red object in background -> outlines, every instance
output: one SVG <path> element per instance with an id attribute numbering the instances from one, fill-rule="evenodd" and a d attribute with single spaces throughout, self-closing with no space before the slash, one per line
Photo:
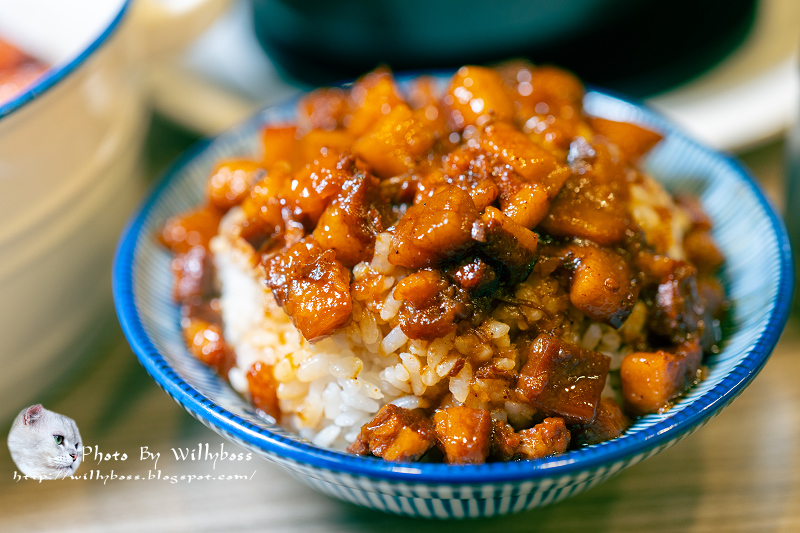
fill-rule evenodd
<path id="1" fill-rule="evenodd" d="M 46 71 L 48 67 L 43 63 L 26 54 L 8 42 L 0 39 L 0 105 L 17 95 Z"/>

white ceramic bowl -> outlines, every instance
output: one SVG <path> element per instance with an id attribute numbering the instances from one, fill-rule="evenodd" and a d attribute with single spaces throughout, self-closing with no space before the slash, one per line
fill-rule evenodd
<path id="1" fill-rule="evenodd" d="M 0 2 L 0 36 L 53 66 L 22 93 L 0 105 L 0 288 L 1 390 L 0 421 L 8 418 L 27 404 L 41 400 L 40 394 L 63 376 L 77 357 L 102 334 L 104 317 L 111 321 L 110 270 L 114 242 L 143 188 L 138 159 L 148 119 L 142 68 L 148 55 L 177 44 L 177 36 L 188 37 L 199 29 L 198 13 L 207 19 L 227 0 L 197 0 L 174 12 L 162 9 L 152 0 L 86 0 L 33 0 L 22 2 Z M 164 37 L 165 47 L 156 46 L 171 19 L 192 17 L 195 23 L 181 26 Z M 147 42 L 146 49 L 137 44 Z"/>

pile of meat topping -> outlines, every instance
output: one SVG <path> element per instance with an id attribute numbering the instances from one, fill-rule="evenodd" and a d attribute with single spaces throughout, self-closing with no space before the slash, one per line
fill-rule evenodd
<path id="1" fill-rule="evenodd" d="M 671 197 L 640 170 L 637 162 L 662 136 L 635 125 L 588 116 L 582 111 L 583 86 L 574 76 L 557 68 L 513 62 L 493 68 L 461 67 L 443 91 L 440 79 L 419 77 L 402 93 L 388 70 L 371 72 L 349 87 L 315 90 L 300 101 L 296 124 L 265 127 L 261 161 L 224 160 L 211 172 L 205 205 L 168 221 L 159 237 L 174 253 L 175 298 L 183 304 L 185 337 L 192 353 L 225 376 L 237 358 L 224 339 L 210 269 L 209 244 L 225 214 L 236 208 L 240 221 L 235 230 L 274 299 L 306 340 L 313 343 L 347 329 L 367 309 L 380 315 L 388 289 L 397 308 L 398 335 L 410 343 L 449 338 L 456 356 L 448 376 L 466 376 L 468 391 L 459 399 L 443 385 L 426 388 L 424 408 L 408 409 L 386 402 L 347 450 L 392 461 L 429 460 L 476 464 L 484 461 L 540 458 L 620 436 L 637 416 L 664 410 L 702 377 L 703 354 L 715 350 L 726 299 L 715 273 L 724 261 L 711 236 L 711 223 L 694 197 Z M 279 420 L 281 413 L 272 366 L 257 362 L 246 375 L 255 406 Z M 393 273 L 392 284 L 368 265 L 382 249 Z M 597 347 L 600 335 L 621 354 L 617 365 Z"/>

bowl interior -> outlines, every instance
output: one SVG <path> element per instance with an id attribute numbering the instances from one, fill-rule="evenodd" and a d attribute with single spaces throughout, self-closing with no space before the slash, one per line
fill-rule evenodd
<path id="1" fill-rule="evenodd" d="M 72 59 L 91 44 L 112 22 L 129 0 L 71 0 L 67 2 L 60 0 L 37 0 L 33 2 L 0 2 L 0 37 L 11 42 L 25 51 L 46 62 L 54 65 Z"/>
<path id="2" fill-rule="evenodd" d="M 17 2 L 0 2 L 0 38 L 10 43 L 51 67 L 32 84 L 7 102 L 0 102 L 0 119 L 60 80 L 80 64 L 108 37 L 118 24 L 131 0 L 37 0 Z"/>
<path id="3" fill-rule="evenodd" d="M 187 352 L 181 334 L 178 308 L 171 299 L 170 255 L 153 237 L 159 226 L 169 216 L 201 202 L 205 181 L 214 161 L 222 157 L 258 155 L 258 130 L 263 124 L 291 121 L 294 115 L 294 102 L 267 110 L 242 125 L 194 149 L 175 165 L 132 221 L 119 246 L 114 275 L 116 305 L 124 331 L 143 365 L 169 394 L 206 425 L 256 449 L 315 466 L 394 479 L 459 482 L 542 477 L 603 464 L 666 447 L 701 426 L 737 396 L 762 367 L 771 352 L 787 319 L 792 285 L 789 245 L 782 224 L 758 187 L 734 159 L 712 151 L 688 139 L 654 112 L 607 94 L 590 91 L 584 103 L 589 114 L 642 124 L 665 133 L 665 138 L 646 159 L 645 168 L 671 191 L 698 194 L 715 225 L 713 234 L 727 259 L 723 272 L 725 288 L 733 305 L 730 318 L 723 327 L 724 339 L 719 353 L 706 358 L 708 377 L 665 413 L 641 417 L 622 437 L 544 460 L 453 467 L 441 464 L 400 465 L 314 447 L 292 433 L 260 419 L 251 406 L 210 370 Z"/>

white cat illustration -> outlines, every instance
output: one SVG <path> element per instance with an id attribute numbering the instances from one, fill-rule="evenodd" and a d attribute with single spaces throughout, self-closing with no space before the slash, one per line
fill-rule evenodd
<path id="1" fill-rule="evenodd" d="M 25 409 L 16 417 L 8 437 L 8 445 L 12 458 L 17 466 L 25 475 L 39 479 L 57 479 L 72 476 L 82 461 L 82 450 L 81 439 L 76 423 L 70 418 L 48 410 L 38 404 Z"/>

